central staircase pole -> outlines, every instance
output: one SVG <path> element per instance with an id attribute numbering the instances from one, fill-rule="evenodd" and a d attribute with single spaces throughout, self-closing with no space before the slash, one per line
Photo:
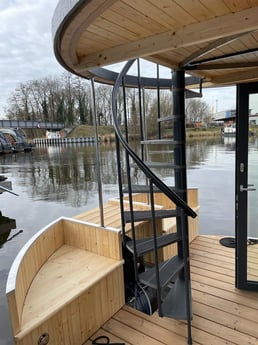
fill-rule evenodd
<path id="1" fill-rule="evenodd" d="M 183 200 L 187 202 L 187 189 L 186 166 L 186 142 L 185 109 L 185 74 L 184 70 L 174 70 L 172 75 L 173 87 L 173 115 L 174 123 L 173 127 L 174 145 L 174 150 L 175 178 L 175 188 L 177 192 Z M 182 229 L 182 220 L 180 214 L 177 218 L 177 230 L 180 235 L 184 230 L 187 234 L 187 229 Z M 179 256 L 183 258 L 183 248 L 179 242 Z M 178 208 L 179 213 L 181 208 Z M 185 224 L 187 227 L 187 220 Z"/>
<path id="2" fill-rule="evenodd" d="M 187 177 L 186 154 L 186 127 L 185 104 L 185 73 L 184 69 L 174 70 L 172 75 L 173 87 L 173 115 L 174 123 L 173 127 L 174 143 L 174 153 L 175 175 L 175 188 L 177 192 L 187 204 Z M 177 231 L 182 240 L 178 242 L 178 256 L 184 259 L 184 270 L 179 276 L 180 279 L 184 280 L 186 292 L 186 302 L 188 333 L 188 344 L 192 345 L 191 326 L 191 297 L 190 276 L 189 253 L 188 226 L 188 219 L 182 208 L 177 206 Z"/>

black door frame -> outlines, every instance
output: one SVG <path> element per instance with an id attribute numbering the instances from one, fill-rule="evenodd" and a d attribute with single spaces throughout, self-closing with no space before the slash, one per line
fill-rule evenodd
<path id="1" fill-rule="evenodd" d="M 237 101 L 236 124 L 237 129 L 236 138 L 236 147 L 235 188 L 236 202 L 235 206 L 236 228 L 236 252 L 235 283 L 237 288 L 242 289 L 258 291 L 258 281 L 251 281 L 247 280 L 247 220 L 248 222 L 247 213 L 248 192 L 240 192 L 240 185 L 247 186 L 248 182 L 248 151 L 249 129 L 249 94 L 258 93 L 258 82 L 254 83 L 237 84 Z"/>

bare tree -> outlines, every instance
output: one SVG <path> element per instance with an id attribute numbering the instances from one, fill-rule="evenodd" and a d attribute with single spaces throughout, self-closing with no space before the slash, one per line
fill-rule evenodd
<path id="1" fill-rule="evenodd" d="M 194 123 L 203 122 L 206 117 L 208 116 L 209 112 L 209 108 L 207 104 L 205 102 L 198 98 L 193 98 L 195 99 L 190 99 L 186 100 L 186 122 L 189 123 Z"/>

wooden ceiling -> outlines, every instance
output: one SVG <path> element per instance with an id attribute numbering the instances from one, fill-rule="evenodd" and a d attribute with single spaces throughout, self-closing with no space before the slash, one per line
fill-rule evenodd
<path id="1" fill-rule="evenodd" d="M 79 75 L 87 76 L 89 69 L 99 66 L 104 66 L 139 57 L 173 69 L 184 68 L 188 74 L 204 78 L 204 85 L 210 86 L 217 85 L 225 85 L 258 80 L 258 0 L 104 0 L 60 0 L 56 9 L 53 19 L 53 28 L 54 46 L 56 57 L 65 68 Z"/>

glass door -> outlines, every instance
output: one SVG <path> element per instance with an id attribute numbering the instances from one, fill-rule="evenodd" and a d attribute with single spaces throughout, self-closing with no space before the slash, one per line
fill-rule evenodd
<path id="1" fill-rule="evenodd" d="M 258 83 L 250 83 L 238 85 L 237 90 L 237 118 L 236 163 L 236 286 L 241 289 L 258 290 L 258 135 Z"/>

